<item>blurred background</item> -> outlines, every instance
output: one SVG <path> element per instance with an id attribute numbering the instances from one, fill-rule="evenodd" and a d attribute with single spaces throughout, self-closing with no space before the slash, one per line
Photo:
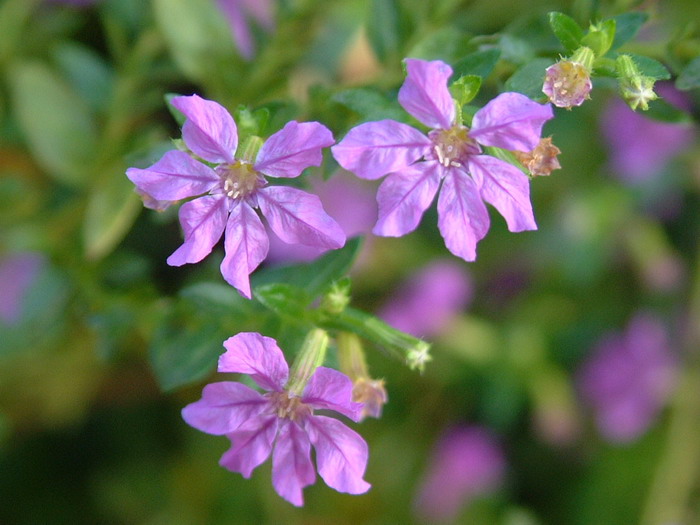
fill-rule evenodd
<path id="1" fill-rule="evenodd" d="M 700 4 L 693 0 L 644 1 L 276 0 L 0 0 L 0 522 L 4 524 L 358 524 L 458 523 L 479 524 L 688 524 L 700 522 L 700 153 L 698 144 Z M 367 495 L 338 494 L 320 481 L 305 490 L 305 507 L 297 510 L 272 491 L 269 461 L 248 480 L 217 465 L 229 441 L 196 431 L 181 420 L 181 407 L 199 398 L 203 384 L 213 381 L 222 340 L 238 332 L 258 330 L 284 341 L 286 327 L 267 310 L 238 297 L 220 276 L 221 245 L 200 264 L 172 269 L 164 261 L 182 242 L 176 206 L 161 212 L 145 209 L 124 170 L 151 165 L 180 137 L 179 124 L 168 110 L 165 95 L 198 93 L 235 111 L 240 128 L 246 115 L 269 135 L 289 120 L 321 120 L 338 140 L 358 122 L 388 118 L 409 121 L 396 99 L 404 56 L 469 63 L 484 77 L 476 106 L 513 86 L 512 76 L 535 63 L 544 68 L 566 53 L 548 27 L 546 14 L 561 10 L 581 23 L 619 16 L 645 24 L 621 49 L 661 61 L 671 73 L 656 89 L 669 106 L 652 105 L 649 115 L 632 112 L 616 93 L 614 79 L 595 77 L 591 100 L 571 111 L 559 110 L 543 131 L 561 150 L 561 170 L 531 180 L 532 200 L 539 231 L 511 234 L 496 211 L 474 264 L 451 256 L 439 235 L 434 204 L 415 233 L 396 239 L 374 237 L 376 182 L 364 182 L 339 169 L 330 155 L 301 181 L 318 194 L 349 236 L 365 237 L 351 271 L 353 305 L 433 343 L 432 360 L 420 375 L 365 342 L 371 377 L 384 379 L 389 399 L 380 418 L 351 425 L 370 445 Z M 310 260 L 316 255 L 275 242 L 260 274 Z"/>

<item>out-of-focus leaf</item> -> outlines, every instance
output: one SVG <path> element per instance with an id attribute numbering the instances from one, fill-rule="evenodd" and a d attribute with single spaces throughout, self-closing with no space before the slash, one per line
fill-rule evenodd
<path id="1" fill-rule="evenodd" d="M 338 280 L 347 274 L 361 247 L 361 238 L 357 237 L 347 241 L 345 246 L 338 250 L 330 251 L 311 263 L 307 264 L 266 269 L 253 275 L 251 279 L 254 289 L 267 284 L 283 282 L 304 289 L 309 298 L 314 298 L 323 292 L 334 281 Z"/>
<path id="2" fill-rule="evenodd" d="M 660 62 L 650 57 L 628 53 L 630 55 L 637 66 L 641 74 L 647 76 L 651 77 L 657 80 L 666 80 L 671 78 L 671 75 L 668 69 Z"/>
<path id="3" fill-rule="evenodd" d="M 259 286 L 254 289 L 254 295 L 257 300 L 281 317 L 298 321 L 303 321 L 306 309 L 309 305 L 312 298 L 302 289 L 296 286 L 284 283 L 274 283 L 266 285 Z"/>
<path id="4" fill-rule="evenodd" d="M 457 59 L 465 54 L 470 47 L 470 37 L 462 32 L 453 27 L 444 27 L 430 33 L 410 49 L 406 56 L 414 58 L 419 58 L 427 60 L 434 60 L 439 59 L 453 64 Z"/>
<path id="5" fill-rule="evenodd" d="M 74 91 L 53 71 L 48 66 L 37 61 L 19 63 L 12 67 L 9 76 L 14 111 L 31 151 L 43 167 L 52 175 L 62 182 L 76 185 L 85 182 L 94 158 L 96 149 L 96 127 L 86 101 Z"/>
<path id="6" fill-rule="evenodd" d="M 133 223 L 141 207 L 141 202 L 135 193 L 133 185 L 124 174 L 125 168 L 119 163 L 103 173 L 100 182 L 93 189 L 89 196 L 83 227 L 83 238 L 85 254 L 88 259 L 99 259 L 110 253 L 122 239 Z"/>
<path id="7" fill-rule="evenodd" d="M 572 52 L 578 48 L 584 35 L 584 31 L 572 17 L 559 12 L 549 12 L 549 19 L 550 27 L 557 38 L 568 52 Z"/>
<path id="8" fill-rule="evenodd" d="M 478 92 L 481 86 L 482 78 L 481 76 L 473 75 L 465 75 L 460 78 L 450 86 L 450 92 L 459 105 L 460 107 L 468 103 L 474 99 Z"/>
<path id="9" fill-rule="evenodd" d="M 230 29 L 223 16 L 217 9 L 215 3 L 209 0 L 154 0 L 153 4 L 156 21 L 166 40 L 175 61 L 185 74 L 194 80 L 205 81 L 228 61 L 235 61 L 237 56 L 233 43 Z"/>
<path id="10" fill-rule="evenodd" d="M 676 81 L 675 85 L 677 89 L 686 91 L 688 90 L 700 88 L 700 57 L 696 57 L 692 61 L 688 63 L 680 73 Z"/>
<path id="11" fill-rule="evenodd" d="M 491 72 L 500 58 L 501 52 L 499 49 L 487 49 L 489 50 L 478 51 L 467 55 L 455 63 L 453 68 L 454 72 L 453 77 L 458 79 L 463 76 L 468 75 L 476 75 L 486 79 Z"/>
<path id="12" fill-rule="evenodd" d="M 505 91 L 515 91 L 524 94 L 530 98 L 537 99 L 543 96 L 542 91 L 545 75 L 545 71 L 552 63 L 552 59 L 542 58 L 538 58 L 533 60 L 518 70 L 505 82 Z"/>
<path id="13" fill-rule="evenodd" d="M 4 62 L 12 56 L 17 44 L 25 29 L 25 23 L 29 18 L 35 8 L 40 2 L 40 0 L 5 0 L 0 7 L 0 62 Z"/>
<path id="14" fill-rule="evenodd" d="M 215 282 L 201 282 L 186 287 L 181 290 L 180 296 L 189 301 L 199 309 L 213 315 L 224 316 L 240 316 L 249 313 L 252 309 L 254 303 L 244 298 L 232 287 L 226 284 Z"/>
<path id="15" fill-rule="evenodd" d="M 94 110 L 105 110 L 111 96 L 115 73 L 110 67 L 98 54 L 88 47 L 72 42 L 63 42 L 53 50 L 53 57 L 73 87 L 90 106 Z"/>
<path id="16" fill-rule="evenodd" d="M 639 12 L 622 13 L 614 17 L 616 23 L 615 36 L 611 49 L 615 50 L 633 38 L 642 26 L 649 18 L 648 14 Z"/>
<path id="17" fill-rule="evenodd" d="M 149 350 L 149 358 L 159 384 L 163 391 L 168 391 L 198 381 L 215 371 L 218 356 L 224 351 L 222 344 L 225 339 L 231 335 L 223 332 L 217 323 L 213 322 L 205 323 L 199 323 L 173 318 L 165 321 L 156 332 Z"/>
<path id="18" fill-rule="evenodd" d="M 376 90 L 368 88 L 356 88 L 342 91 L 333 96 L 333 100 L 345 106 L 359 114 L 363 120 L 380 120 L 384 119 L 401 120 L 406 119 L 406 113 L 394 100 L 390 100 L 380 92 Z"/>
<path id="19" fill-rule="evenodd" d="M 397 0 L 371 0 L 368 12 L 367 25 L 367 34 L 371 47 L 381 61 L 385 61 L 399 55 L 400 46 L 399 17 L 399 8 Z"/>

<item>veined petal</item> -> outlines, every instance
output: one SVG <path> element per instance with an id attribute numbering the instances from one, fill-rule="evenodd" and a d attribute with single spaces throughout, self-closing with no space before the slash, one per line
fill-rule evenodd
<path id="1" fill-rule="evenodd" d="M 376 179 L 390 172 L 399 171 L 415 162 L 431 151 L 432 143 L 426 135 L 411 126 L 391 120 L 381 120 L 383 121 L 365 123 L 352 128 L 341 142 L 331 148 L 334 157 L 341 166 L 361 178 L 372 180 Z"/>
<path id="2" fill-rule="evenodd" d="M 543 105 L 533 101 L 524 95 L 513 92 L 507 92 L 501 94 L 492 100 L 477 112 L 474 116 L 469 136 L 483 145 L 521 151 L 531 151 L 536 147 L 540 139 L 543 126 L 545 122 L 553 117 L 553 111 L 550 104 Z"/>
<path id="3" fill-rule="evenodd" d="M 377 201 L 379 206 L 378 219 L 373 231 L 376 235 L 398 237 L 413 231 L 418 225 L 423 214 L 430 205 L 439 187 L 442 167 L 436 161 L 424 161 L 412 165 L 398 173 L 391 174 L 383 181 L 378 190 Z"/>
<path id="4" fill-rule="evenodd" d="M 428 61 L 416 59 L 405 59 L 407 74 L 406 78 L 399 91 L 398 100 L 406 111 L 428 127 L 448 129 L 452 126 L 455 118 L 455 105 L 447 86 L 448 79 L 452 76 L 453 70 L 449 65 L 441 61 Z"/>
<path id="5" fill-rule="evenodd" d="M 303 506 L 303 488 L 314 483 L 316 479 L 315 470 L 310 455 L 311 444 L 305 431 L 295 423 L 289 420 L 281 420 L 280 426 L 272 458 L 272 480 L 273 486 L 279 495 L 294 505 Z"/>
<path id="6" fill-rule="evenodd" d="M 298 123 L 294 120 L 286 124 L 284 128 L 269 137 L 260 149 L 254 166 L 255 170 L 270 176 L 291 178 L 299 176 L 303 170 L 311 166 L 320 166 L 322 162 L 322 149 L 333 145 L 334 141 L 332 134 L 326 127 L 317 122 Z"/>
<path id="7" fill-rule="evenodd" d="M 338 491 L 353 494 L 360 494 L 366 492 L 372 486 L 363 479 L 368 459 L 368 446 L 361 436 L 339 421 L 325 416 L 311 416 L 303 422 L 311 442 L 316 450 L 316 460 L 319 473 L 328 486 Z"/>
<path id="8" fill-rule="evenodd" d="M 129 168 L 126 172 L 127 177 L 134 183 L 139 191 L 159 201 L 174 201 L 202 194 L 207 192 L 218 184 L 220 179 L 216 172 L 207 166 L 193 159 L 183 151 L 173 150 L 165 153 L 162 158 L 147 169 Z"/>
<path id="9" fill-rule="evenodd" d="M 255 210 L 244 202 L 239 202 L 231 211 L 226 228 L 224 245 L 225 251 L 225 256 L 221 264 L 221 272 L 227 282 L 236 288 L 241 294 L 250 299 L 251 295 L 249 276 L 266 257 L 269 247 L 269 240 L 264 227 Z"/>
<path id="10" fill-rule="evenodd" d="M 263 389 L 281 392 L 288 379 L 289 369 L 282 351 L 273 338 L 263 336 L 255 332 L 242 332 L 227 339 L 223 344 L 226 349 L 225 353 L 220 356 L 218 362 L 218 372 L 248 374 Z"/>
<path id="11" fill-rule="evenodd" d="M 279 419 L 275 414 L 265 416 L 259 416 L 248 421 L 237 430 L 227 436 L 231 441 L 232 445 L 230 449 L 224 453 L 220 459 L 219 464 L 229 470 L 241 473 L 245 478 L 249 478 L 255 468 L 264 462 L 270 455 L 278 428 Z"/>
<path id="12" fill-rule="evenodd" d="M 473 180 L 464 172 L 454 169 L 449 169 L 444 179 L 438 200 L 438 225 L 447 247 L 453 254 L 467 261 L 472 261 L 476 259 L 476 243 L 484 237 L 488 230 L 490 222 L 488 213 L 479 193 L 479 189 Z"/>
<path id="13" fill-rule="evenodd" d="M 485 155 L 478 155 L 470 158 L 468 165 L 469 170 L 480 188 L 481 197 L 496 208 L 506 220 L 510 232 L 517 232 L 537 229 L 530 200 L 530 187 L 528 177 L 513 165 L 499 159 Z"/>
<path id="14" fill-rule="evenodd" d="M 233 162 L 238 143 L 237 128 L 233 118 L 225 108 L 216 102 L 204 99 L 197 95 L 174 97 L 170 103 L 185 115 L 187 119 L 182 129 L 183 140 L 192 152 L 209 162 L 216 163 Z"/>
<path id="15" fill-rule="evenodd" d="M 260 189 L 257 193 L 258 205 L 273 231 L 282 241 L 292 244 L 300 244 L 328 249 L 337 249 L 344 245 L 346 237 L 341 227 L 324 211 L 320 200 L 317 196 L 292 187 L 278 186 L 269 186 Z"/>
<path id="16" fill-rule="evenodd" d="M 308 383 L 302 395 L 302 402 L 318 409 L 326 409 L 338 412 L 355 421 L 359 420 L 363 404 L 352 402 L 353 383 L 346 375 L 336 370 L 321 366 L 317 368 Z"/>
<path id="17" fill-rule="evenodd" d="M 242 424 L 248 420 L 262 413 L 269 404 L 268 400 L 259 393 L 240 383 L 230 382 L 219 382 L 205 385 L 201 399 L 182 408 L 182 418 L 191 426 L 201 431 L 215 435 L 221 435 L 233 432 Z"/>
<path id="18" fill-rule="evenodd" d="M 198 262 L 211 252 L 213 247 L 221 237 L 225 227 L 228 212 L 226 199 L 222 196 L 203 196 L 182 205 L 179 211 L 179 219 L 184 232 L 185 242 L 172 254 L 167 258 L 167 263 L 172 266 L 180 266 L 187 263 L 194 263 Z"/>

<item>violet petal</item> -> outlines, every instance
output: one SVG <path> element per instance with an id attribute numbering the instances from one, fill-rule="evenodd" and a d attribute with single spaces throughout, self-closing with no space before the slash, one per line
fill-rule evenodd
<path id="1" fill-rule="evenodd" d="M 416 59 L 405 59 L 407 75 L 398 95 L 398 101 L 406 111 L 428 127 L 448 129 L 452 126 L 455 118 L 455 104 L 447 87 L 447 83 L 453 72 L 449 65 L 441 61 L 427 61 Z"/>
<path id="2" fill-rule="evenodd" d="M 263 389 L 281 392 L 288 379 L 289 370 L 284 355 L 274 339 L 255 332 L 242 332 L 227 339 L 223 344 L 226 349 L 225 353 L 220 356 L 218 362 L 218 372 L 248 374 Z"/>
<path id="3" fill-rule="evenodd" d="M 279 418 L 275 415 L 261 415 L 248 421 L 237 430 L 227 436 L 231 441 L 232 445 L 230 449 L 224 453 L 220 459 L 219 464 L 229 470 L 241 473 L 245 478 L 249 478 L 255 468 L 264 462 L 269 456 L 277 433 Z"/>
<path id="4" fill-rule="evenodd" d="M 314 483 L 316 479 L 315 470 L 310 455 L 311 444 L 305 431 L 295 423 L 289 420 L 281 420 L 280 427 L 272 458 L 272 483 L 277 493 L 292 504 L 298 507 L 303 505 L 303 488 Z"/>
<path id="5" fill-rule="evenodd" d="M 187 263 L 194 263 L 198 262 L 208 255 L 223 233 L 225 228 L 228 212 L 226 199 L 221 196 L 204 196 L 188 202 L 182 205 L 179 211 L 179 217 L 181 225 L 184 231 L 185 241 L 175 252 L 168 257 L 167 263 L 172 266 L 180 266 Z"/>
<path id="6" fill-rule="evenodd" d="M 269 137 L 260 149 L 254 166 L 257 171 L 275 177 L 285 177 L 290 178 L 299 176 L 303 170 L 311 166 L 320 166 L 323 160 L 322 149 L 333 145 L 334 141 L 332 134 L 326 127 L 317 122 L 311 122 L 299 123 L 294 120 L 286 124 L 284 128 Z"/>
<path id="7" fill-rule="evenodd" d="M 359 420 L 363 404 L 352 402 L 353 383 L 346 375 L 336 370 L 321 366 L 317 368 L 307 384 L 302 396 L 302 402 L 315 408 L 333 410 L 355 421 Z"/>

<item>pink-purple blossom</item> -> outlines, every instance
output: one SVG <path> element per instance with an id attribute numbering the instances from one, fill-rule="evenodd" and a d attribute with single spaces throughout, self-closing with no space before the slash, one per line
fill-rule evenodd
<path id="1" fill-rule="evenodd" d="M 210 253 L 223 234 L 225 254 L 221 267 L 223 277 L 244 296 L 251 298 L 249 275 L 267 256 L 269 245 L 268 236 L 256 209 L 260 211 L 278 237 L 286 243 L 311 245 L 322 249 L 337 249 L 344 245 L 345 235 L 340 227 L 324 210 L 318 197 L 293 187 L 269 185 L 265 176 L 284 178 L 298 177 L 306 167 L 321 165 L 322 149 L 333 144 L 332 133 L 318 122 L 299 123 L 292 120 L 264 143 L 254 159 L 246 157 L 246 151 L 238 152 L 238 136 L 236 124 L 230 114 L 217 103 L 193 95 L 173 98 L 172 104 L 187 117 L 182 129 L 184 142 L 191 152 L 202 161 L 183 151 L 169 150 L 158 162 L 146 169 L 131 168 L 126 172 L 129 179 L 136 184 L 138 192 L 149 197 L 149 201 L 173 201 L 200 196 L 183 204 L 179 212 L 180 223 L 184 231 L 185 241 L 166 261 L 173 266 L 199 262 Z"/>
<path id="2" fill-rule="evenodd" d="M 452 522 L 467 504 L 476 498 L 497 490 L 502 483 L 506 467 L 506 461 L 500 445 L 492 433 L 483 427 L 475 426 L 456 426 L 447 430 L 436 444 L 430 462 L 430 467 L 420 487 L 414 506 L 416 513 L 426 520 L 433 522 Z"/>
<path id="3" fill-rule="evenodd" d="M 219 8 L 226 17 L 231 27 L 233 38 L 241 54 L 245 59 L 250 60 L 254 57 L 255 50 L 254 40 L 249 23 L 250 18 L 266 30 L 270 31 L 274 28 L 273 9 L 273 5 L 272 0 L 216 0 Z"/>
<path id="4" fill-rule="evenodd" d="M 579 373 L 579 385 L 583 398 L 593 409 L 598 428 L 606 439 L 619 443 L 632 441 L 645 432 L 655 419 L 666 401 L 674 385 L 676 372 L 676 360 L 670 349 L 665 330 L 661 322 L 650 314 L 641 312 L 632 319 L 624 334 L 616 333 L 609 334 L 598 344 L 590 358 L 585 362 Z"/>
<path id="5" fill-rule="evenodd" d="M 546 69 L 545 79 L 542 91 L 555 106 L 570 109 L 575 106 L 580 106 L 585 100 L 590 98 L 590 93 L 592 86 L 589 69 L 582 64 L 575 61 L 567 60 L 561 60 Z"/>
<path id="6" fill-rule="evenodd" d="M 470 300 L 473 292 L 471 280 L 465 269 L 456 262 L 439 260 L 431 263 L 410 277 L 396 292 L 381 309 L 378 315 L 393 327 L 418 337 L 428 338 L 439 334 L 451 320 L 465 308 Z"/>
<path id="7" fill-rule="evenodd" d="M 360 417 L 363 404 L 352 402 L 352 382 L 347 376 L 333 369 L 317 367 L 300 396 L 288 390 L 290 371 L 283 354 L 274 339 L 255 333 L 240 333 L 224 342 L 226 352 L 219 357 L 218 372 L 248 374 L 255 383 L 267 393 L 262 393 L 237 382 L 220 382 L 206 385 L 200 400 L 185 407 L 182 412 L 183 419 L 194 428 L 213 435 L 225 435 L 231 440 L 231 448 L 220 458 L 220 465 L 247 478 L 251 476 L 252 471 L 272 454 L 272 484 L 280 496 L 297 506 L 303 505 L 303 488 L 316 482 L 316 470 L 311 460 L 310 449 L 314 447 L 318 473 L 328 486 L 340 492 L 358 494 L 366 492 L 371 486 L 363 478 L 368 458 L 368 446 L 361 436 L 336 419 L 315 414 L 313 410 L 328 410 L 337 412 L 355 421 Z"/>
<path id="8" fill-rule="evenodd" d="M 448 249 L 454 254 L 468 261 L 476 260 L 476 243 L 485 236 L 489 228 L 490 220 L 484 201 L 494 206 L 506 220 L 509 230 L 513 232 L 536 229 L 530 198 L 528 177 L 513 165 L 492 156 L 483 154 L 482 145 L 520 151 L 530 151 L 537 146 L 544 123 L 554 116 L 551 106 L 539 104 L 518 93 L 506 92 L 491 101 L 474 115 L 470 128 L 461 123 L 447 84 L 452 74 L 452 68 L 443 62 L 406 59 L 407 77 L 399 92 L 399 102 L 407 112 L 432 130 L 427 134 L 409 125 L 391 120 L 364 123 L 350 130 L 344 139 L 332 149 L 335 159 L 346 169 L 365 179 L 377 179 L 388 174 L 378 190 L 379 217 L 373 231 L 377 235 L 398 237 L 413 231 L 438 192 L 438 226 Z"/>

